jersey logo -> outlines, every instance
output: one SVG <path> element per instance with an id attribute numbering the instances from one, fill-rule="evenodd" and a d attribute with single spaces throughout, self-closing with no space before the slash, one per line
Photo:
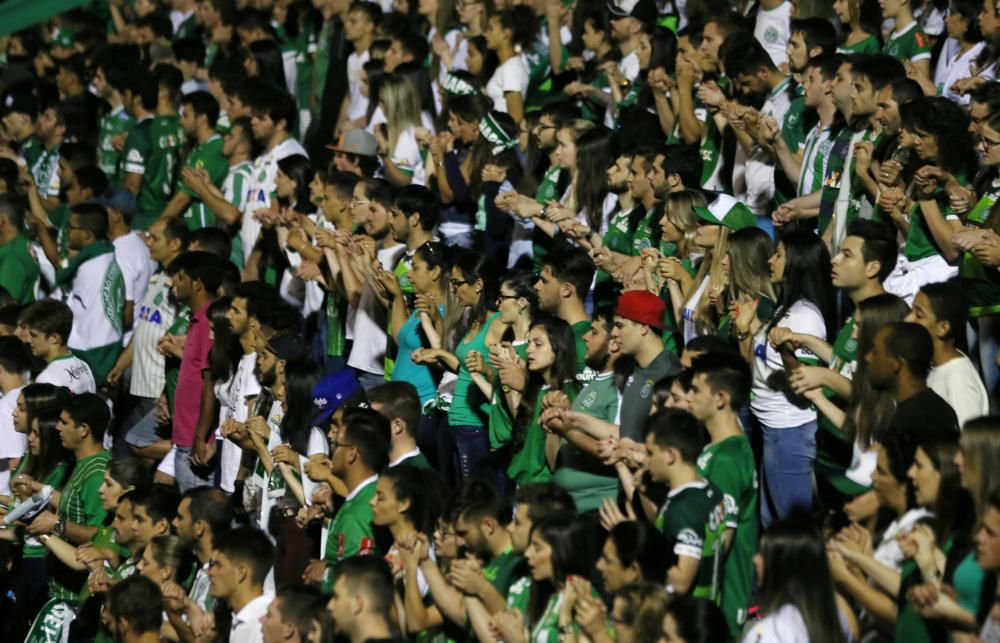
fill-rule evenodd
<path id="1" fill-rule="evenodd" d="M 772 44 L 776 43 L 780 37 L 776 28 L 772 26 L 768 26 L 765 30 L 764 35 L 765 42 Z"/>
<path id="2" fill-rule="evenodd" d="M 121 333 L 123 328 L 123 319 L 121 313 L 124 307 L 124 282 L 122 273 L 117 263 L 112 261 L 106 270 L 101 290 L 101 294 L 105 317 L 117 334 Z"/>

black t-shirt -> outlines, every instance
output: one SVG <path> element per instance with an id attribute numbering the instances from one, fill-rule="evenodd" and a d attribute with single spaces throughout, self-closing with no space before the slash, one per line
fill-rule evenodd
<path id="1" fill-rule="evenodd" d="M 917 441 L 932 435 L 955 434 L 959 432 L 958 419 L 953 409 L 946 401 L 930 388 L 925 389 L 898 403 L 890 424 L 889 429 L 891 434 L 902 433 Z"/>

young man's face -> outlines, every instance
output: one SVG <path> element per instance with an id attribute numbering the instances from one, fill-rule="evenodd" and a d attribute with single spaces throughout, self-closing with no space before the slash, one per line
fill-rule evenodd
<path id="1" fill-rule="evenodd" d="M 928 331 L 932 338 L 938 338 L 945 330 L 935 315 L 929 298 L 921 291 L 916 294 L 913 301 L 913 305 L 910 311 L 904 319 L 904 321 L 922 326 Z"/>
<path id="2" fill-rule="evenodd" d="M 344 30 L 345 38 L 350 42 L 355 42 L 371 34 L 373 24 L 369 21 L 365 12 L 359 10 L 357 11 L 350 11 L 344 24 Z"/>
<path id="3" fill-rule="evenodd" d="M 875 97 L 875 91 L 868 77 L 860 74 L 852 74 L 852 80 L 851 99 L 852 113 L 852 117 L 857 118 L 871 115 L 875 112 L 877 107 Z"/>
<path id="4" fill-rule="evenodd" d="M 266 143 L 273 137 L 277 130 L 277 126 L 271 118 L 269 114 L 254 114 L 251 120 L 251 126 L 253 135 L 256 140 Z"/>
<path id="5" fill-rule="evenodd" d="M 718 51 L 725 39 L 725 35 L 719 29 L 717 23 L 712 22 L 708 22 L 704 28 L 702 41 L 699 50 L 702 56 L 704 71 L 715 71 L 719 68 Z"/>
<path id="6" fill-rule="evenodd" d="M 83 429 L 86 428 L 78 425 L 73 419 L 67 411 L 61 411 L 56 427 L 58 433 L 63 447 L 71 451 L 75 450 L 84 440 Z"/>
<path id="7" fill-rule="evenodd" d="M 970 104 L 970 119 L 969 132 L 975 135 L 978 135 L 984 122 L 991 115 L 987 104 L 973 100 Z"/>
<path id="8" fill-rule="evenodd" d="M 539 117 L 538 121 L 533 130 L 538 142 L 539 148 L 545 152 L 550 152 L 555 149 L 557 143 L 556 138 L 557 128 L 552 117 L 548 114 L 544 114 Z"/>
<path id="9" fill-rule="evenodd" d="M 46 357 L 49 353 L 52 344 L 57 340 L 58 336 L 54 335 L 47 335 L 39 329 L 35 328 L 28 328 L 28 335 L 29 340 L 28 344 L 34 357 Z"/>
<path id="10" fill-rule="evenodd" d="M 408 218 L 402 211 L 395 207 L 389 209 L 389 222 L 391 234 L 396 241 L 401 243 L 405 243 L 409 236 L 410 232 L 410 227 Z"/>
<path id="11" fill-rule="evenodd" d="M 858 288 L 867 281 L 867 266 L 863 256 L 864 240 L 856 236 L 847 236 L 842 243 L 838 252 L 832 259 L 832 282 L 835 287 L 843 289 Z"/>
<path id="12" fill-rule="evenodd" d="M 645 439 L 646 455 L 647 453 L 646 465 L 652 479 L 655 482 L 663 483 L 669 481 L 669 471 L 672 459 L 670 451 L 662 448 L 655 442 L 652 434 L 648 434 Z"/>
<path id="13" fill-rule="evenodd" d="M 807 68 L 803 85 L 805 106 L 812 108 L 818 108 L 831 88 L 831 83 L 823 78 L 822 71 L 816 66 Z"/>
<path id="14" fill-rule="evenodd" d="M 192 106 L 189 104 L 183 104 L 180 113 L 180 119 L 182 128 L 185 135 L 190 138 L 196 137 L 198 128 L 197 123 L 197 117 Z"/>
<path id="15" fill-rule="evenodd" d="M 839 66 L 833 82 L 832 93 L 835 105 L 842 114 L 850 113 L 852 102 L 851 96 L 852 92 L 852 82 L 851 67 L 849 63 L 844 63 Z"/>
<path id="16" fill-rule="evenodd" d="M 534 285 L 535 290 L 538 295 L 539 305 L 539 309 L 544 312 L 551 313 L 558 311 L 561 298 L 560 290 L 561 284 L 553 274 L 550 266 L 546 265 L 542 269 L 537 280 Z"/>
<path id="17" fill-rule="evenodd" d="M 607 360 L 610 340 L 610 330 L 603 319 L 594 319 L 591 324 L 590 328 L 584 335 L 585 356 L 584 359 L 586 364 L 599 372 L 603 369 Z"/>
<path id="18" fill-rule="evenodd" d="M 631 156 L 619 156 L 616 160 L 614 165 L 609 168 L 607 172 L 608 187 L 611 192 L 617 194 L 621 194 L 629 190 L 628 177 L 630 172 L 631 160 Z"/>
<path id="19" fill-rule="evenodd" d="M 628 180 L 628 184 L 630 192 L 633 198 L 640 201 L 647 197 L 652 187 L 649 181 L 645 158 L 636 155 L 632 160 Z"/>
<path id="20" fill-rule="evenodd" d="M 178 507 L 177 515 L 173 521 L 173 528 L 180 539 L 187 544 L 193 543 L 195 539 L 194 524 L 191 514 L 190 509 L 191 502 L 190 498 L 183 498 Z"/>
<path id="21" fill-rule="evenodd" d="M 901 121 L 898 104 L 893 97 L 892 92 L 892 87 L 887 85 L 876 92 L 875 98 L 876 102 L 876 106 L 875 119 L 881 126 L 887 135 L 894 135 L 899 132 L 901 125 Z"/>
<path id="22" fill-rule="evenodd" d="M 616 314 L 614 317 L 613 327 L 610 333 L 610 341 L 614 341 L 619 344 L 621 352 L 626 355 L 634 355 L 638 352 L 642 339 L 642 325 Z"/>
<path id="23" fill-rule="evenodd" d="M 895 359 L 889 352 L 886 345 L 886 341 L 889 331 L 883 327 L 877 333 L 873 341 L 871 350 L 864 356 L 868 369 L 871 381 L 873 386 L 883 390 L 889 388 L 896 379 L 895 366 Z"/>
<path id="24" fill-rule="evenodd" d="M 809 58 L 809 51 L 801 32 L 793 32 L 786 47 L 786 53 L 788 57 L 789 67 L 792 72 L 796 73 L 800 73 L 804 71 Z"/>
<path id="25" fill-rule="evenodd" d="M 708 382 L 707 377 L 704 373 L 698 373 L 693 377 L 691 387 L 688 393 L 688 401 L 692 415 L 700 421 L 704 422 L 714 416 L 716 411 L 716 406 L 714 396 Z"/>
<path id="26" fill-rule="evenodd" d="M 210 581 L 210 595 L 224 600 L 231 596 L 238 586 L 238 570 L 235 564 L 224 554 L 218 551 L 212 551 L 208 573 Z"/>

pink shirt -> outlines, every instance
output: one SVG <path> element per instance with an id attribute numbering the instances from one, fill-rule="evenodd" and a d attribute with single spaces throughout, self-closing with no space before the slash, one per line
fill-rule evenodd
<path id="1" fill-rule="evenodd" d="M 207 319 L 207 311 L 211 302 L 194 314 L 191 320 L 183 352 L 176 389 L 172 419 L 173 424 L 172 441 L 176 446 L 187 447 L 192 446 L 201 409 L 201 400 L 203 380 L 203 371 L 209 368 L 209 354 L 213 345 L 210 323 Z M 209 439 L 214 438 L 214 433 L 210 432 Z"/>

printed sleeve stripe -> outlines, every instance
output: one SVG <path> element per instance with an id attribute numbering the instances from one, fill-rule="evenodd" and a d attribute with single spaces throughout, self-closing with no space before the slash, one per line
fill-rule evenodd
<path id="1" fill-rule="evenodd" d="M 677 556 L 682 556 L 700 560 L 701 558 L 702 551 L 700 547 L 696 547 L 689 544 L 676 543 L 673 550 Z"/>

